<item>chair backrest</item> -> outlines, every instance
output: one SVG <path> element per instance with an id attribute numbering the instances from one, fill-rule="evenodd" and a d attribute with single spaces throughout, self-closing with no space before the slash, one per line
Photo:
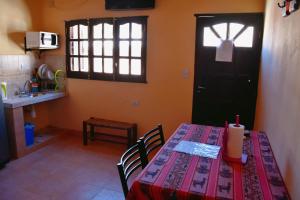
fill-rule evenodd
<path id="1" fill-rule="evenodd" d="M 149 131 L 145 134 L 140 139 L 144 145 L 146 150 L 146 154 L 147 156 L 154 150 L 159 147 L 164 145 L 165 143 L 163 131 L 162 126 L 160 123 L 158 126 L 153 129 Z"/>
<path id="2" fill-rule="evenodd" d="M 123 190 L 124 195 L 126 199 L 126 197 L 129 191 L 127 182 L 129 178 L 137 169 L 141 167 L 142 169 L 145 168 L 148 163 L 148 159 L 146 157 L 146 152 L 144 144 L 139 140 L 137 143 L 127 150 L 124 153 L 121 158 L 119 163 L 117 165 L 118 170 Z"/>

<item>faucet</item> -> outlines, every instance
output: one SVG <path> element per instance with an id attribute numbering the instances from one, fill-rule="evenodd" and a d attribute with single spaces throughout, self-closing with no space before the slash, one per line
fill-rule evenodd
<path id="1" fill-rule="evenodd" d="M 19 95 L 25 95 L 29 93 L 30 91 L 30 89 L 27 89 L 29 84 L 31 84 L 31 80 L 27 80 L 24 84 L 23 89 L 20 88 L 19 91 Z"/>
<path id="2" fill-rule="evenodd" d="M 26 90 L 26 86 L 27 88 L 29 83 L 30 84 L 33 82 L 31 80 L 27 80 L 24 84 L 23 89 L 25 92 L 29 92 L 30 90 L 31 89 Z M 30 86 L 30 85 L 29 84 L 29 86 Z"/>

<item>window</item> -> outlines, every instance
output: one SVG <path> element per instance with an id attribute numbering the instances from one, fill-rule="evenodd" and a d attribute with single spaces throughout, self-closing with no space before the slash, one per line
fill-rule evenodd
<path id="1" fill-rule="evenodd" d="M 100 19 L 78 20 L 74 20 L 66 22 L 66 60 L 68 77 L 72 78 L 76 78 L 100 80 L 120 81 L 133 82 L 146 82 L 146 65 L 147 17 L 128 17 L 124 18 L 110 18 Z"/>
<path id="2" fill-rule="evenodd" d="M 204 27 L 204 30 L 203 45 L 207 47 L 215 47 L 220 46 L 221 42 L 225 40 L 232 40 L 234 44 L 235 47 L 239 47 L 250 48 L 254 45 L 253 44 L 254 26 L 246 26 L 242 24 L 236 23 L 221 23 L 208 27 Z"/>

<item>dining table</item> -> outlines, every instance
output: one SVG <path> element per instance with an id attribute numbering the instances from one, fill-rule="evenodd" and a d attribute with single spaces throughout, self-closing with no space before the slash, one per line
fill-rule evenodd
<path id="1" fill-rule="evenodd" d="M 179 200 L 220 199 L 233 199 L 240 200 L 244 199 L 255 200 L 286 200 L 290 199 L 288 191 L 284 182 L 277 164 L 267 136 L 265 132 L 252 131 L 244 138 L 243 145 L 243 153 L 247 155 L 247 162 L 243 164 L 236 162 L 231 162 L 223 159 L 222 152 L 224 128 L 211 126 L 182 123 L 171 136 L 156 154 L 148 164 L 134 180 L 126 199 L 131 200 Z M 221 149 L 216 158 L 211 158 L 175 151 L 175 147 L 182 141 L 187 141 L 220 146 Z"/>

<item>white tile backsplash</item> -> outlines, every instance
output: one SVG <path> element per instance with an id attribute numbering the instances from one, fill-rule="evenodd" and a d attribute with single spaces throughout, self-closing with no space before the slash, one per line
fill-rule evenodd
<path id="1" fill-rule="evenodd" d="M 19 88 L 23 88 L 24 83 L 28 80 L 31 79 L 31 75 L 34 68 L 37 67 L 40 62 L 39 60 L 32 55 L 0 55 L 0 81 L 4 81 L 7 82 L 8 94 L 8 98 L 12 98 L 15 94 L 15 92 L 19 90 Z"/>
<path id="2" fill-rule="evenodd" d="M 3 73 L 3 58 L 2 60 L 0 56 L 0 77 Z"/>
<path id="3" fill-rule="evenodd" d="M 39 67 L 42 63 L 46 63 L 53 71 L 60 69 L 65 71 L 65 56 L 61 55 L 47 55 L 45 54 L 39 59 L 33 55 L 0 55 L 0 82 L 3 81 L 7 82 L 8 94 L 8 98 L 12 98 L 19 89 L 23 89 L 23 87 L 26 81 L 31 79 L 31 76 L 34 69 L 35 68 Z"/>

